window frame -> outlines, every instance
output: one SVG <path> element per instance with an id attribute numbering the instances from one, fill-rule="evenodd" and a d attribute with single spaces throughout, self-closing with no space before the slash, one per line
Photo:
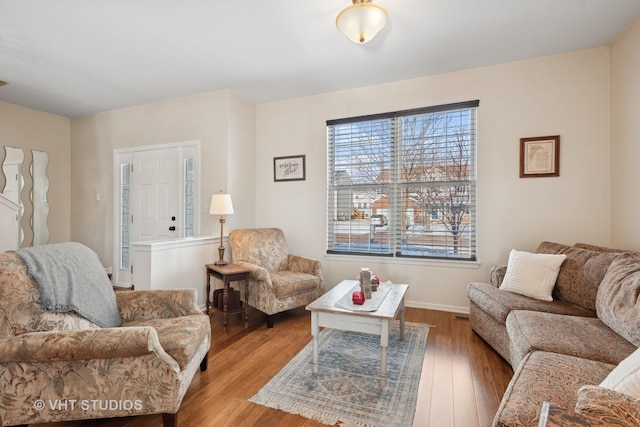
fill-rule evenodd
<path id="1" fill-rule="evenodd" d="M 384 258 L 468 262 L 477 262 L 477 229 L 476 225 L 477 199 L 476 193 L 477 185 L 477 112 L 480 102 L 476 100 L 387 113 L 332 120 L 327 120 L 327 220 L 326 251 L 327 255 L 378 257 Z M 451 155 L 451 159 L 459 159 L 460 177 L 464 177 L 463 166 L 468 172 L 468 179 L 454 180 L 448 178 L 438 181 L 429 180 L 423 177 L 435 173 L 437 161 L 433 160 L 427 167 L 424 158 L 420 157 L 423 172 L 420 180 L 414 182 L 407 174 L 404 180 L 401 176 L 406 170 L 407 154 L 403 159 L 402 152 L 411 138 L 402 139 L 401 123 L 407 118 L 428 121 L 428 117 L 442 115 L 447 118 L 444 129 L 449 130 L 448 117 L 461 111 L 460 129 L 467 125 L 466 131 L 459 130 L 459 135 L 467 136 L 468 140 L 460 144 L 460 156 Z M 445 243 L 427 243 L 427 237 L 433 240 L 437 233 L 426 226 L 434 209 L 438 210 L 442 207 L 424 202 L 425 196 L 418 197 L 422 204 L 408 207 L 414 193 L 399 194 L 403 189 L 422 188 L 422 193 L 439 185 L 443 190 L 435 193 L 444 196 L 448 191 L 451 198 L 460 200 L 458 207 L 452 204 L 449 213 L 456 212 L 460 214 L 449 224 L 443 221 L 444 230 L 440 232 Z M 388 233 L 387 242 L 376 246 L 376 226 L 370 225 L 368 235 L 365 225 L 353 232 L 354 219 L 362 219 L 362 212 L 356 206 L 356 199 L 359 204 L 370 205 L 365 211 L 365 218 L 384 212 L 388 218 Z M 389 145 L 389 158 L 376 163 L 373 158 L 376 154 L 369 154 L 371 160 L 347 161 L 351 168 L 345 165 L 345 156 L 350 159 L 373 146 L 378 145 L 387 149 L 385 143 Z M 427 147 L 423 150 L 436 152 L 436 137 L 420 136 L 416 147 Z M 359 177 L 356 168 L 365 168 L 375 163 L 379 173 L 374 180 L 372 171 L 366 178 Z M 386 124 L 389 128 L 377 134 L 361 132 L 357 126 L 372 127 L 377 124 L 384 130 Z M 367 190 L 384 196 L 377 200 L 372 197 L 365 201 L 361 197 Z M 412 235 L 420 235 L 417 239 L 421 244 L 409 244 L 409 227 L 413 228 Z M 416 234 L 416 210 L 423 219 Z M 350 146 L 350 137 L 356 140 L 364 134 L 365 143 L 357 142 Z M 443 169 L 451 167 L 448 158 L 443 161 Z M 386 178 L 382 173 L 388 165 L 389 172 Z M 446 151 L 450 149 L 448 140 L 444 145 Z M 386 196 L 386 210 L 381 207 Z"/>

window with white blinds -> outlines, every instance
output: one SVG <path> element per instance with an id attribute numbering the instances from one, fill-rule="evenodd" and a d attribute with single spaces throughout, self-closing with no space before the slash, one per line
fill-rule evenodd
<path id="1" fill-rule="evenodd" d="M 464 260 L 476 260 L 476 111 L 480 101 L 471 101 L 384 114 L 327 121 L 328 143 L 327 252 L 333 254 L 369 255 Z"/>

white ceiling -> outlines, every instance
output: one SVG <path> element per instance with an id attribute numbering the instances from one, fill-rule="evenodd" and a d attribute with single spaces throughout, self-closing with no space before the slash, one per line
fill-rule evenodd
<path id="1" fill-rule="evenodd" d="M 354 44 L 336 30 L 334 20 L 339 11 L 350 4 L 349 0 L 0 0 L 0 79 L 10 84 L 0 87 L 0 100 L 70 117 L 222 89 L 229 89 L 256 103 L 366 86 L 546 55 L 607 45 L 640 13 L 640 0 L 373 0 L 388 10 L 390 23 L 375 39 L 364 45 Z"/>

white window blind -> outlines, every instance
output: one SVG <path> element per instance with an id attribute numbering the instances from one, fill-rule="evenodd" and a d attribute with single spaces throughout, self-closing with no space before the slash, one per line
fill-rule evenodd
<path id="1" fill-rule="evenodd" d="M 469 260 L 476 260 L 476 112 L 479 100 L 378 115 L 327 121 L 328 142 L 327 253 Z"/>

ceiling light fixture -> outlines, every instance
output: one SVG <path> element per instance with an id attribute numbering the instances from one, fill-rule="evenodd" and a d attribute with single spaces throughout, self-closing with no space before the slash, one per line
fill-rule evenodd
<path id="1" fill-rule="evenodd" d="M 372 0 L 352 0 L 353 4 L 347 7 L 340 12 L 336 19 L 336 27 L 351 40 L 356 43 L 366 43 L 375 37 L 377 33 L 385 27 L 388 17 L 387 11 L 382 7 L 372 4 Z"/>

